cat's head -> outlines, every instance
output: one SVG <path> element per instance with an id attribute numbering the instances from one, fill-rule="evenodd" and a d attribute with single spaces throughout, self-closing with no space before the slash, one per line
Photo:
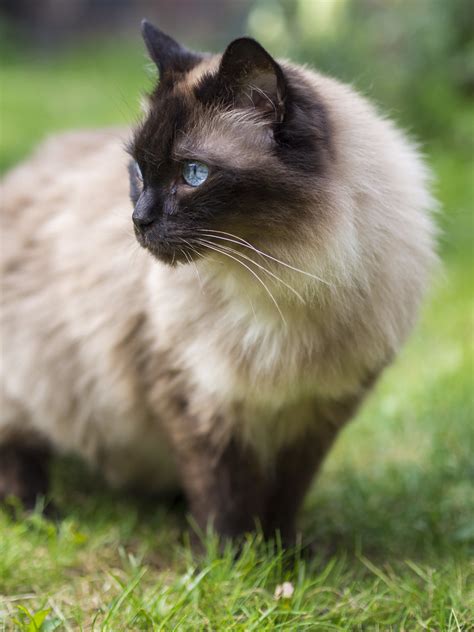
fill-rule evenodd
<path id="1" fill-rule="evenodd" d="M 329 131 L 325 110 L 293 67 L 280 65 L 252 38 L 240 38 L 230 43 L 223 55 L 200 54 L 189 51 L 144 20 L 143 34 L 148 51 L 159 70 L 159 83 L 148 99 L 148 114 L 136 130 L 129 150 L 133 159 L 130 165 L 131 195 L 134 204 L 133 221 L 138 242 L 165 263 L 185 262 L 212 251 L 212 245 L 232 247 L 225 239 L 241 238 L 262 249 L 283 242 L 287 244 L 303 233 L 308 222 L 314 222 L 310 208 L 317 196 L 318 180 L 324 176 L 329 150 Z"/>

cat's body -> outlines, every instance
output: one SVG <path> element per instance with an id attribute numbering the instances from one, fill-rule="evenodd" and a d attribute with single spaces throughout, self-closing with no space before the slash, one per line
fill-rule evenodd
<path id="1" fill-rule="evenodd" d="M 167 143 L 167 151 L 218 166 L 203 186 L 234 190 L 235 209 L 229 220 L 209 212 L 199 195 L 163 172 L 160 182 L 175 182 L 163 204 L 159 236 L 180 230 L 175 246 L 154 242 L 135 216 L 138 240 L 166 263 L 159 263 L 136 245 L 131 222 L 123 141 L 129 132 L 71 133 L 51 140 L 29 161 L 8 175 L 3 186 L 5 264 L 2 314 L 4 403 L 0 423 L 0 456 L 7 464 L 17 446 L 49 445 L 56 451 L 75 451 L 103 470 L 111 482 L 167 491 L 183 485 L 198 523 L 212 522 L 221 533 L 231 535 L 250 529 L 258 518 L 267 532 L 279 527 L 288 536 L 301 497 L 339 429 L 348 421 L 384 366 L 390 362 L 413 325 L 434 256 L 428 174 L 413 147 L 363 99 L 339 82 L 285 63 L 281 66 L 288 80 L 288 94 L 282 96 L 268 80 L 273 71 L 265 58 L 259 92 L 272 101 L 270 115 L 264 101 L 216 112 L 221 103 L 208 104 L 213 78 L 224 72 L 219 57 L 189 59 L 181 53 L 179 68 L 160 68 L 163 86 L 151 100 L 149 119 L 137 133 L 131 152 L 140 160 L 154 153 L 145 169 L 162 169 L 164 158 L 147 144 L 166 137 L 158 105 L 171 91 L 178 108 L 204 112 L 200 123 L 184 126 Z M 284 102 L 289 127 L 318 119 L 298 145 L 272 136 L 273 111 L 278 125 L 285 126 Z M 238 206 L 248 193 L 242 180 L 260 170 L 263 179 L 252 183 L 256 212 L 250 221 Z M 300 89 L 315 111 L 289 107 Z M 266 218 L 255 190 L 268 190 L 270 213 Z M 135 195 L 144 199 L 144 188 L 158 195 L 153 173 Z M 193 229 L 179 224 L 185 211 L 202 224 Z M 149 41 L 149 50 L 162 55 L 163 40 Z M 278 191 L 282 177 L 299 189 Z M 288 265 L 260 255 L 241 238 Z M 276 156 L 274 142 L 293 154 Z M 217 170 L 223 165 L 234 170 L 230 176 Z M 190 105 L 190 93 L 201 100 Z M 275 172 L 272 185 L 263 181 Z"/>

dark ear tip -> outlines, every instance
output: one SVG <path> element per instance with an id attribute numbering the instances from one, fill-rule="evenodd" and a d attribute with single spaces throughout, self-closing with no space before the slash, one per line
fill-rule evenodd
<path id="1" fill-rule="evenodd" d="M 262 46 L 255 39 L 249 36 L 242 36 L 240 37 L 235 39 L 231 41 L 229 45 L 231 45 L 239 43 L 248 43 L 257 44 L 258 46 Z"/>
<path id="2" fill-rule="evenodd" d="M 141 20 L 141 31 L 142 35 L 145 39 L 158 36 L 170 38 L 158 28 L 146 19 Z"/>
<path id="3" fill-rule="evenodd" d="M 277 64 L 273 58 L 263 46 L 253 38 L 246 36 L 235 39 L 229 43 L 225 51 L 223 57 L 224 63 L 227 63 L 230 59 L 234 63 L 238 64 L 243 63 L 259 65 L 264 64 L 270 64 L 277 68 Z"/>
<path id="4" fill-rule="evenodd" d="M 261 51 L 266 52 L 262 45 L 255 39 L 248 36 L 245 36 L 232 40 L 227 47 L 227 50 L 236 48 L 245 47 L 252 47 L 256 48 Z"/>
<path id="5" fill-rule="evenodd" d="M 141 24 L 141 32 L 144 37 L 147 33 L 151 33 L 149 32 L 156 29 L 155 28 L 147 19 L 142 19 Z"/>

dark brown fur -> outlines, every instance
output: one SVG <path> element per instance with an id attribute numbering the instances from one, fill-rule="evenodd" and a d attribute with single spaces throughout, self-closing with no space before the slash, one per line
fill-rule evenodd
<path id="1" fill-rule="evenodd" d="M 9 496 L 17 497 L 22 503 L 25 509 L 30 510 L 34 509 L 38 498 L 47 494 L 49 485 L 49 474 L 48 469 L 50 453 L 48 449 L 43 447 L 30 447 L 20 444 L 10 443 L 0 447 L 0 503 L 5 502 Z"/>
<path id="2" fill-rule="evenodd" d="M 282 448 L 271 464 L 263 464 L 256 452 L 239 438 L 233 437 L 223 446 L 215 445 L 209 436 L 198 434 L 196 420 L 191 416 L 180 415 L 180 424 L 173 425 L 169 430 L 179 471 L 193 517 L 203 532 L 209 524 L 223 537 L 233 537 L 252 531 L 258 526 L 267 537 L 274 537 L 277 531 L 285 544 L 294 543 L 296 514 L 312 480 L 342 427 L 351 419 L 364 396 L 365 392 L 340 402 L 315 405 L 314 426 L 300 437 Z M 296 420 L 288 419 L 288 424 Z"/>
<path id="3" fill-rule="evenodd" d="M 140 183 L 131 167 L 131 192 L 136 215 L 142 219 L 144 226 L 135 230 L 139 243 L 165 262 L 185 262 L 184 250 L 189 259 L 206 249 L 196 242 L 197 229 L 220 229 L 234 231 L 258 245 L 260 235 L 272 230 L 277 240 L 294 240 L 294 217 L 303 215 L 310 200 L 314 199 L 320 180 L 326 177 L 331 146 L 330 122 L 324 107 L 302 77 L 283 68 L 254 40 L 242 38 L 229 45 L 217 70 L 205 74 L 194 87 L 182 79 L 189 68 L 181 63 L 184 53 L 178 54 L 176 67 L 167 57 L 165 69 L 160 66 L 160 81 L 151 96 L 149 114 L 137 130 L 129 150 L 144 176 Z M 193 146 L 193 131 L 215 119 L 219 125 L 223 114 L 234 108 L 241 111 L 248 109 L 249 102 L 260 112 L 262 121 L 267 121 L 269 143 L 264 153 L 266 161 L 259 166 L 259 157 L 263 150 L 255 147 L 255 155 L 247 167 L 232 160 L 227 163 L 221 157 L 217 165 L 210 156 L 204 155 L 198 144 Z M 183 137 L 190 139 L 186 152 L 209 164 L 211 171 L 208 181 L 193 191 L 183 185 L 181 158 L 178 145 Z M 158 59 L 163 48 L 156 34 L 147 47 L 157 46 L 153 58 Z M 253 136 L 255 131 L 244 127 L 241 132 Z"/>

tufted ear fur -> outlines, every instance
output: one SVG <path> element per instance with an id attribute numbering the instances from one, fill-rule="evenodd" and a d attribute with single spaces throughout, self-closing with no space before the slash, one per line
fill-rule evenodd
<path id="1" fill-rule="evenodd" d="M 202 56 L 187 49 L 146 20 L 143 20 L 141 25 L 142 35 L 151 58 L 157 66 L 160 74 L 160 78 L 173 73 L 183 73 L 192 69 L 202 58 Z"/>
<path id="2" fill-rule="evenodd" d="M 243 37 L 235 40 L 229 44 L 222 58 L 218 74 L 219 82 L 223 88 L 231 91 L 235 107 L 252 107 L 256 108 L 269 117 L 273 121 L 280 122 L 284 119 L 287 90 L 286 81 L 281 67 L 257 41 L 247 37 Z"/>

